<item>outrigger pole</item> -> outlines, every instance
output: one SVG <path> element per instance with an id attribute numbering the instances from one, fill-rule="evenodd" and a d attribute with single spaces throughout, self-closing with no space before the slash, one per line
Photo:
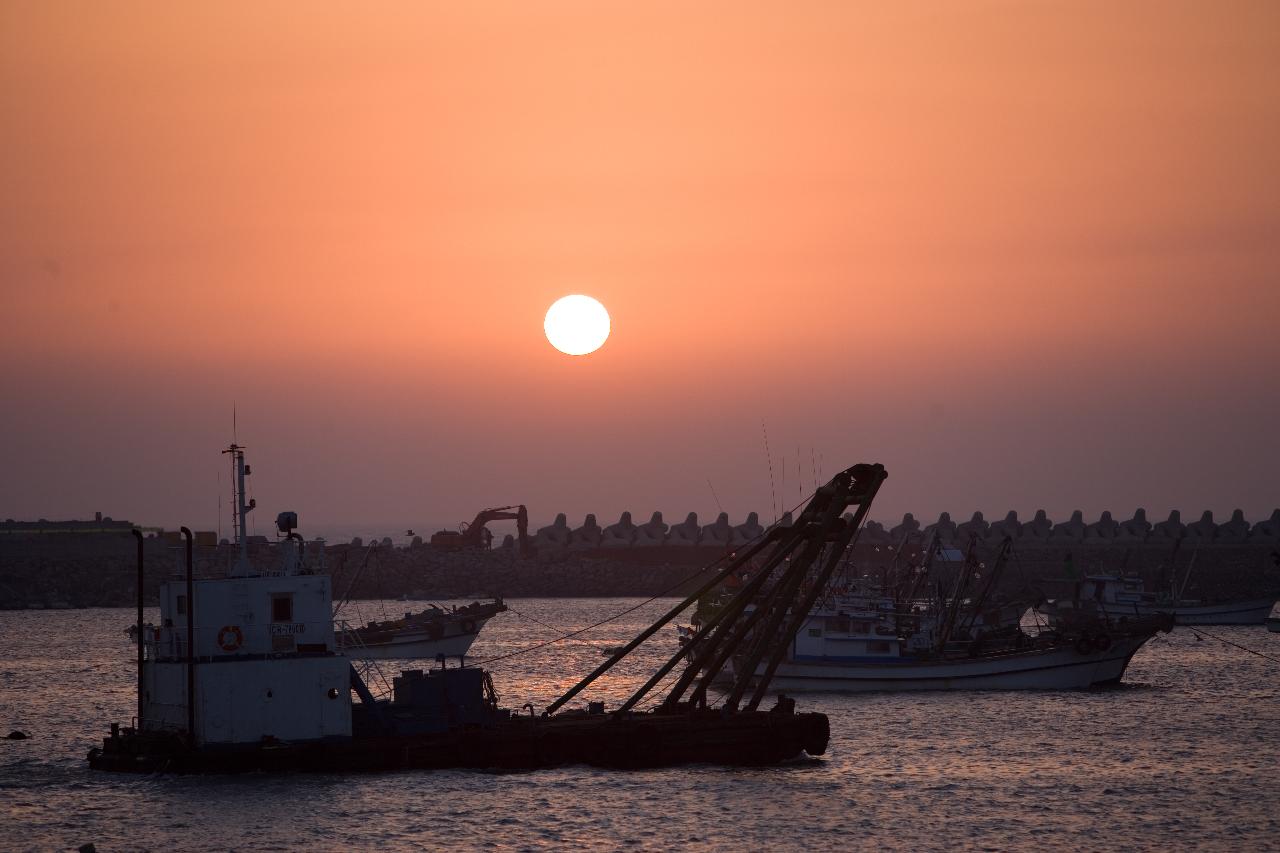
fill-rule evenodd
<path id="1" fill-rule="evenodd" d="M 707 689 L 733 655 L 746 646 L 752 649 L 738 669 L 727 707 L 735 710 L 750 682 L 757 682 L 747 710 L 756 710 L 795 633 L 822 591 L 843 554 L 854 541 L 877 490 L 887 475 L 882 464 L 858 464 L 838 474 L 817 491 L 791 528 L 774 527 L 754 546 L 747 550 L 549 706 L 546 713 L 553 713 L 700 597 L 749 564 L 750 560 L 771 545 L 773 549 L 748 583 L 641 687 L 618 709 L 619 714 L 631 709 L 689 654 L 697 653 L 663 702 L 662 711 L 679 711 L 681 697 L 701 674 L 702 678 L 688 705 L 705 708 Z M 827 557 L 813 578 L 810 570 L 830 545 Z M 763 676 L 757 680 L 754 671 L 769 653 Z M 852 519 L 845 520 L 841 513 L 854 504 L 858 507 Z M 766 585 L 779 566 L 785 566 L 771 586 Z M 777 631 L 790 610 L 786 631 Z"/>

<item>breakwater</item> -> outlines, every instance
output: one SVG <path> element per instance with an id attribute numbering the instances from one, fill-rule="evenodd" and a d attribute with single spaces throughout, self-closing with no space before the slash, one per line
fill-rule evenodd
<path id="1" fill-rule="evenodd" d="M 1063 586 L 1093 572 L 1140 574 L 1152 589 L 1177 584 L 1185 596 L 1215 601 L 1280 593 L 1280 541 L 1267 521 L 1223 532 L 1218 524 L 1209 538 L 1203 528 L 1152 525 L 1141 537 L 1118 521 L 1114 529 L 1102 519 L 1087 525 L 1079 518 L 1046 527 L 1039 518 L 1012 532 L 1009 524 L 961 524 L 919 525 L 910 515 L 897 525 L 867 524 L 851 557 L 858 573 L 876 576 L 903 562 L 918 561 L 927 538 L 936 531 L 943 545 L 962 550 L 972 542 L 979 558 L 989 565 L 1005 535 L 1014 540 L 1013 551 L 999 584 L 1008 593 L 1043 591 L 1050 596 L 1064 594 Z M 678 594 L 695 588 L 704 576 L 699 570 L 733 554 L 743 540 L 731 537 L 678 545 L 665 536 L 659 545 L 548 547 L 542 536 L 532 557 L 522 559 L 511 545 L 486 551 L 441 552 L 419 542 L 398 548 L 386 540 L 368 545 L 358 540 L 345 544 L 308 543 L 305 563 L 333 575 L 336 598 L 469 598 L 492 595 L 573 597 Z M 0 538 L 0 609 L 128 606 L 136 600 L 135 544 L 131 535 L 91 534 Z M 145 540 L 147 568 L 143 595 L 152 602 L 161 579 L 181 574 L 183 546 L 171 537 L 151 536 Z M 235 558 L 233 547 L 203 543 L 192 550 L 197 576 L 222 576 Z M 276 545 L 260 541 L 249 548 L 252 562 L 265 571 L 280 564 Z"/>
<path id="2" fill-rule="evenodd" d="M 1203 511 L 1197 520 L 1186 524 L 1180 510 L 1173 510 L 1164 521 L 1150 522 L 1144 509 L 1138 507 L 1126 521 L 1118 521 L 1106 510 L 1096 520 L 1086 521 L 1082 511 L 1075 511 L 1067 520 L 1054 523 L 1044 510 L 1037 510 L 1029 521 L 1022 521 L 1014 509 L 993 523 L 977 510 L 967 521 L 956 523 L 948 512 L 942 512 L 936 521 L 924 526 L 910 511 L 897 524 L 891 526 L 868 520 L 859 540 L 877 546 L 921 543 L 935 533 L 944 545 L 966 546 L 971 540 L 997 544 L 1008 538 L 1024 545 L 1066 547 L 1082 544 L 1093 546 L 1124 545 L 1151 545 L 1169 547 L 1178 542 L 1188 545 L 1280 545 L 1280 509 L 1276 509 L 1268 518 L 1251 523 L 1238 508 L 1226 522 L 1216 523 L 1212 511 Z M 601 527 L 595 514 L 587 514 L 581 527 L 570 527 L 566 513 L 557 514 L 554 523 L 536 530 L 531 543 L 539 554 L 673 547 L 721 550 L 743 545 L 765 531 L 756 512 L 749 513 L 743 522 L 734 525 L 722 511 L 713 523 L 701 526 L 697 514 L 690 512 L 682 523 L 667 525 L 661 512 L 653 512 L 648 522 L 636 524 L 630 512 L 624 512 L 616 523 Z M 788 511 L 777 523 L 786 527 L 793 519 Z M 502 547 L 513 547 L 509 536 Z"/>

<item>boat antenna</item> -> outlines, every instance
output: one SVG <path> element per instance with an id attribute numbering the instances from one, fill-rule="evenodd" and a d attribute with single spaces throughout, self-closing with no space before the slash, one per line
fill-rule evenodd
<path id="1" fill-rule="evenodd" d="M 223 453 L 231 455 L 233 498 L 236 510 L 233 516 L 233 530 L 238 548 L 239 556 L 230 574 L 234 577 L 243 577 L 252 574 L 247 545 L 247 514 L 256 507 L 256 499 L 246 499 L 245 477 L 251 474 L 250 466 L 245 463 L 244 448 L 233 442 Z"/>
<path id="2" fill-rule="evenodd" d="M 773 473 L 772 460 L 767 435 L 767 429 L 763 418 L 761 422 L 764 439 L 764 446 L 769 472 L 771 491 L 771 507 L 774 524 L 778 519 L 778 513 L 776 492 Z"/>

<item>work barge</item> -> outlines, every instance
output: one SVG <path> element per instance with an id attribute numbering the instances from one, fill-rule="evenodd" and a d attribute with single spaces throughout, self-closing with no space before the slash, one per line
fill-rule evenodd
<path id="1" fill-rule="evenodd" d="M 251 771 L 347 772 L 455 768 L 535 769 L 577 763 L 620 769 L 687 764 L 766 765 L 827 751 L 830 724 L 824 714 L 796 712 L 794 699 L 780 695 L 767 710 L 760 710 L 789 642 L 855 537 L 886 474 L 881 464 L 859 464 L 841 472 L 817 490 L 793 526 L 772 528 L 752 544 L 706 568 L 706 581 L 539 713 L 530 703 L 517 710 L 501 707 L 490 673 L 473 665 L 405 671 L 394 678 L 390 697 L 376 698 L 335 637 L 330 579 L 287 560 L 279 573 L 259 574 L 243 559 L 222 578 L 194 579 L 191 572 L 191 533 L 186 527 L 186 578 L 161 585 L 161 628 L 145 628 L 141 593 L 138 600 L 137 713 L 131 725 L 111 724 L 109 737 L 87 754 L 92 769 L 124 772 L 227 773 Z M 754 567 L 751 581 L 616 709 L 596 701 L 572 709 L 565 706 L 699 599 L 749 565 Z M 243 447 L 230 446 L 238 490 L 237 531 L 243 537 L 245 516 Z M 294 539 L 295 514 L 284 513 L 277 519 L 287 547 Z M 142 535 L 137 530 L 139 579 L 143 568 Z M 744 673 L 726 683 L 724 672 Z M 719 698 L 707 698 L 713 683 Z"/>

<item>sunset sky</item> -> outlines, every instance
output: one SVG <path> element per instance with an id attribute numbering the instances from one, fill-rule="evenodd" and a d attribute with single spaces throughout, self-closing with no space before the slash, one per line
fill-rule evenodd
<path id="1" fill-rule="evenodd" d="M 1051 515 L 1244 509 L 1255 520 L 1280 504 L 1280 3 L 1253 2 L 147 3 L 0 0 L 0 518 L 117 516 L 148 524 L 214 527 L 235 406 L 265 531 L 277 510 L 295 509 L 308 526 L 457 523 L 485 505 L 526 503 L 538 525 L 563 510 L 577 526 L 584 512 L 714 516 L 718 502 L 735 517 L 773 505 L 761 425 L 767 424 L 777 491 L 785 454 L 787 504 L 822 470 L 881 461 L 891 474 L 872 517 L 1047 509 Z M 542 334 L 546 307 L 565 293 L 589 293 L 609 308 L 613 333 L 601 351 L 575 359 L 555 351 Z"/>

